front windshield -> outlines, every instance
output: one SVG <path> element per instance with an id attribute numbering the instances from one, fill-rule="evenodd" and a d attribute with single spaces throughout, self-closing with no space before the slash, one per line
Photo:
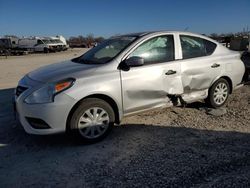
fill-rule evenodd
<path id="1" fill-rule="evenodd" d="M 56 43 L 62 43 L 60 40 L 56 39 L 53 41 Z"/>
<path id="2" fill-rule="evenodd" d="M 50 44 L 52 42 L 50 40 L 44 39 L 43 38 L 43 42 L 46 44 Z"/>
<path id="3" fill-rule="evenodd" d="M 121 37 L 110 38 L 110 39 L 104 41 L 97 46 L 90 50 L 86 53 L 80 57 L 73 61 L 76 61 L 80 63 L 91 64 L 101 64 L 106 63 L 113 59 L 115 57 L 121 52 L 129 45 L 134 41 L 135 41 L 136 37 L 126 36 L 123 36 Z"/>

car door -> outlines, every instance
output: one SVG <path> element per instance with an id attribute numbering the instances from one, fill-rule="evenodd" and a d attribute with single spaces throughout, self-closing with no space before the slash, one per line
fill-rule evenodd
<path id="1" fill-rule="evenodd" d="M 220 61 L 220 57 L 211 55 L 215 50 L 217 45 L 210 41 L 198 37 L 185 35 L 179 35 L 179 40 L 181 48 L 182 54 L 182 60 L 180 60 L 183 89 L 185 93 L 189 93 L 193 91 L 197 91 L 201 90 L 208 89 L 221 73 L 223 66 Z"/>
<path id="2" fill-rule="evenodd" d="M 126 59 L 133 57 L 140 57 L 144 59 L 144 65 L 137 67 L 132 67 L 127 71 L 121 70 L 122 93 L 123 95 L 123 105 L 124 113 L 127 114 L 134 112 L 165 105 L 169 102 L 167 95 L 170 94 L 179 94 L 183 93 L 183 88 L 181 84 L 180 69 L 180 65 L 178 61 L 175 61 L 175 56 L 174 35 L 162 35 L 147 39 L 137 45 L 130 55 L 128 55 Z"/>
<path id="3" fill-rule="evenodd" d="M 44 49 L 44 44 L 42 40 L 38 39 L 37 40 L 37 41 L 35 45 L 34 46 L 35 51 L 43 51 Z"/>

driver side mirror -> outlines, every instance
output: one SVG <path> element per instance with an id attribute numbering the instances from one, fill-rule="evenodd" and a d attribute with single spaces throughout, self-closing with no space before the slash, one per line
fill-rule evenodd
<path id="1" fill-rule="evenodd" d="M 132 56 L 134 57 L 131 57 L 125 60 L 127 61 L 125 61 L 126 65 L 128 65 L 130 67 L 135 67 L 144 65 L 144 59 L 140 57 L 136 56 Z"/>

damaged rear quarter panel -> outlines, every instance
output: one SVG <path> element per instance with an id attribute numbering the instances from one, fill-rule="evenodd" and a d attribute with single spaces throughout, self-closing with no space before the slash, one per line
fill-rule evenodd
<path id="1" fill-rule="evenodd" d="M 207 57 L 194 58 L 190 59 L 182 60 L 180 61 L 181 65 L 181 75 L 184 91 L 186 93 L 199 90 L 208 89 L 217 77 L 222 74 L 224 67 L 224 65 L 220 62 L 220 58 L 218 57 L 207 56 Z M 220 66 L 216 68 L 212 68 L 212 65 L 216 63 L 216 64 L 220 64 Z"/>

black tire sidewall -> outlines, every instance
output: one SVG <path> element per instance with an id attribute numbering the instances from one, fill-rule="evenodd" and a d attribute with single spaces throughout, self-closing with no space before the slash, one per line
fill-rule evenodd
<path id="1" fill-rule="evenodd" d="M 228 81 L 222 78 L 221 78 L 217 80 L 212 86 L 209 91 L 209 94 L 207 102 L 208 102 L 209 106 L 213 107 L 214 108 L 218 108 L 222 106 L 226 103 L 229 96 L 229 92 L 230 88 Z M 214 95 L 213 97 L 215 89 L 219 83 L 225 83 L 227 86 L 227 97 L 226 99 L 222 104 L 218 105 L 214 100 Z"/>
<path id="2" fill-rule="evenodd" d="M 92 143 L 99 141 L 106 137 L 111 130 L 114 124 L 115 120 L 115 116 L 114 111 L 110 105 L 105 101 L 97 98 L 87 98 L 89 99 L 85 99 L 81 102 L 72 115 L 71 119 L 70 120 L 70 131 L 72 135 L 77 136 L 77 137 L 79 140 L 87 142 Z M 107 129 L 104 134 L 96 138 L 90 139 L 91 138 L 87 138 L 80 134 L 78 126 L 78 122 L 81 115 L 88 109 L 93 107 L 99 107 L 103 109 L 108 113 L 110 121 L 109 125 Z"/>
<path id="3" fill-rule="evenodd" d="M 49 49 L 48 48 L 44 48 L 44 53 L 49 53 Z"/>

